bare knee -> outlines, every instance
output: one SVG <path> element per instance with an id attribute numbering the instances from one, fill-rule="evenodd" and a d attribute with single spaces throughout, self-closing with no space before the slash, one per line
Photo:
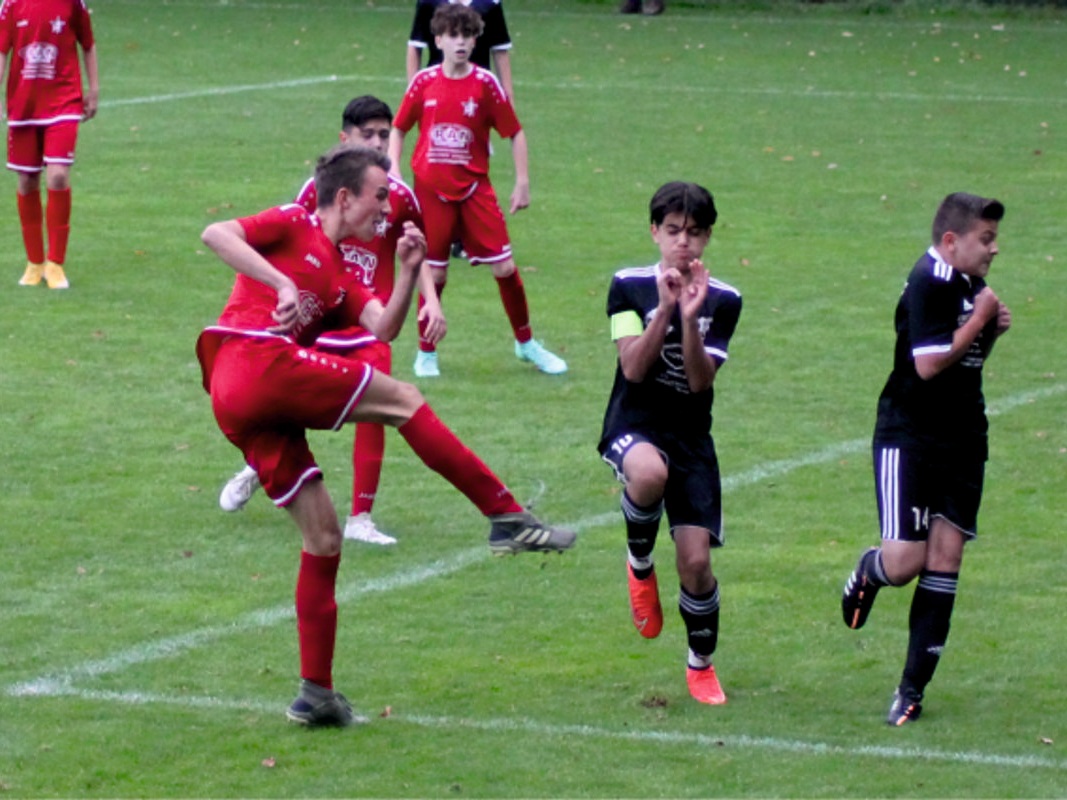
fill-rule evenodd
<path id="1" fill-rule="evenodd" d="M 659 501 L 662 497 L 668 476 L 668 466 L 658 452 L 640 454 L 632 452 L 627 458 L 624 467 L 627 488 L 632 500 L 646 506 Z"/>
<path id="2" fill-rule="evenodd" d="M 70 188 L 70 171 L 68 167 L 64 166 L 49 165 L 46 169 L 46 182 L 48 190 L 57 191 L 62 191 Z"/>
<path id="3" fill-rule="evenodd" d="M 491 270 L 495 278 L 506 278 L 511 276 L 516 270 L 516 266 L 514 261 L 511 257 L 499 263 L 495 263 L 491 266 Z"/>

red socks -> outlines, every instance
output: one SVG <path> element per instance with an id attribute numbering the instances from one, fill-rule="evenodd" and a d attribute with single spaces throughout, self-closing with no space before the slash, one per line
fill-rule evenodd
<path id="1" fill-rule="evenodd" d="M 70 230 L 71 206 L 71 188 L 61 190 L 48 189 L 48 198 L 46 214 L 48 241 L 48 260 L 57 264 L 65 263 L 65 257 Z"/>
<path id="2" fill-rule="evenodd" d="M 427 403 L 423 404 L 408 421 L 397 429 L 412 449 L 427 466 L 440 474 L 468 498 L 485 516 L 521 511 L 522 507 L 494 473 L 442 423 Z"/>
<path id="3" fill-rule="evenodd" d="M 506 314 L 513 329 L 515 339 L 522 344 L 529 341 L 532 337 L 527 300 L 521 277 L 517 268 L 511 275 L 504 277 L 496 277 L 500 294 Z"/>
<path id="4" fill-rule="evenodd" d="M 380 481 L 385 445 L 385 430 L 383 425 L 372 423 L 357 423 L 353 447 L 353 484 L 352 515 L 371 511 Z"/>
<path id="5" fill-rule="evenodd" d="M 335 590 L 340 554 L 332 556 L 317 556 L 302 550 L 296 589 L 296 609 L 300 657 L 301 677 L 328 689 L 332 689 L 332 665 L 335 646 L 337 623 L 337 607 Z"/>
<path id="6" fill-rule="evenodd" d="M 43 240 L 43 209 L 39 192 L 34 192 L 26 195 L 16 193 L 18 211 L 24 244 L 28 261 L 35 264 L 44 264 L 45 256 Z"/>

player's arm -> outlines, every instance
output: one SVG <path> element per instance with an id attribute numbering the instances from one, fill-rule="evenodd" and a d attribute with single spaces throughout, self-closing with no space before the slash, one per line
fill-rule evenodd
<path id="1" fill-rule="evenodd" d="M 399 334 L 408 312 L 425 257 L 426 243 L 423 233 L 411 221 L 405 221 L 403 233 L 397 241 L 396 255 L 401 267 L 396 277 L 393 290 L 388 303 L 383 305 L 378 299 L 371 299 L 360 314 L 359 323 L 381 341 L 390 342 Z"/>
<path id="2" fill-rule="evenodd" d="M 387 154 L 391 164 L 391 174 L 399 177 L 401 175 L 400 168 L 400 160 L 402 156 L 404 147 L 405 132 L 396 127 L 395 123 L 390 132 Z"/>
<path id="3" fill-rule="evenodd" d="M 420 336 L 429 342 L 435 344 L 443 339 L 447 331 L 446 319 L 442 309 L 433 277 L 432 268 L 424 261 L 419 272 L 418 281 L 418 289 L 423 299 L 423 304 L 418 313 L 418 321 L 420 325 Z"/>
<path id="4" fill-rule="evenodd" d="M 421 66 L 422 52 L 422 48 L 409 43 L 407 47 L 406 56 L 406 69 L 407 81 L 409 85 Z"/>
<path id="5" fill-rule="evenodd" d="M 510 59 L 510 52 L 506 49 L 493 49 L 492 56 L 494 70 L 509 99 L 514 107 L 515 99 L 512 81 L 512 73 Z"/>
<path id="6" fill-rule="evenodd" d="M 699 260 L 694 260 L 690 266 L 690 281 L 681 288 L 678 303 L 682 328 L 682 345 L 683 363 L 689 390 L 695 393 L 707 390 L 712 386 L 717 370 L 717 362 L 706 352 L 704 338 L 699 326 L 699 314 L 707 297 L 708 281 L 708 272 Z"/>
<path id="7" fill-rule="evenodd" d="M 90 120 L 96 115 L 98 107 L 100 86 L 97 53 L 95 42 L 91 47 L 83 51 L 83 58 L 88 85 L 88 89 L 83 98 L 83 120 Z"/>
<path id="8" fill-rule="evenodd" d="M 993 291 L 987 285 L 975 297 L 973 312 L 964 324 L 954 330 L 951 346 L 947 349 L 916 353 L 914 357 L 916 372 L 922 380 L 930 380 L 948 368 L 960 361 L 969 350 L 987 324 L 992 320 L 999 318 L 1001 304 Z M 1010 324 L 1010 312 L 1006 323 Z"/>
<path id="9" fill-rule="evenodd" d="M 528 159 L 528 146 L 524 131 L 520 129 L 512 139 L 512 154 L 514 162 L 515 178 L 515 186 L 510 199 L 510 213 L 514 213 L 529 206 L 530 202 L 530 193 Z"/>
<path id="10" fill-rule="evenodd" d="M 660 297 L 657 309 L 646 326 L 636 310 L 624 308 L 610 317 L 612 338 L 616 343 L 620 366 L 624 376 L 630 382 L 638 383 L 645 379 L 650 369 L 661 356 L 673 309 L 677 301 L 676 287 L 665 279 L 668 272 L 678 278 L 677 270 L 666 270 L 656 279 Z"/>
<path id="11" fill-rule="evenodd" d="M 210 224 L 202 233 L 202 241 L 225 263 L 236 271 L 273 288 L 278 294 L 278 303 L 272 315 L 277 325 L 268 330 L 277 333 L 284 333 L 291 329 L 298 320 L 298 308 L 299 292 L 294 282 L 270 263 L 248 243 L 245 230 L 237 220 L 229 220 Z"/>

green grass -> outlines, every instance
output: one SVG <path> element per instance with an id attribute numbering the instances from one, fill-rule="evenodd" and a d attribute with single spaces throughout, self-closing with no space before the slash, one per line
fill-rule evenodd
<path id="1" fill-rule="evenodd" d="M 335 136 L 344 102 L 365 91 L 399 103 L 410 2 L 287 2 L 93 2 L 103 75 L 102 111 L 79 138 L 68 293 L 16 287 L 23 262 L 10 179 L 0 310 L 0 497 L 0 797 L 333 797 L 1062 796 L 1067 782 L 1061 665 L 1067 656 L 1059 613 L 1067 455 L 1062 221 L 1067 173 L 1064 18 L 1056 11 L 970 4 L 675 3 L 660 19 L 618 17 L 612 3 L 508 0 L 518 107 L 531 143 L 533 205 L 510 224 L 539 338 L 568 358 L 570 373 L 554 380 L 515 361 L 494 285 L 486 273 L 455 263 L 445 300 L 450 333 L 441 352 L 443 377 L 422 387 L 438 413 L 546 518 L 580 528 L 579 545 L 564 557 L 489 559 L 483 519 L 390 433 L 376 519 L 402 540 L 396 549 L 345 548 L 336 681 L 370 722 L 356 729 L 310 733 L 287 726 L 281 713 L 296 687 L 297 656 L 291 605 L 299 542 L 290 521 L 260 496 L 240 515 L 219 512 L 216 491 L 241 460 L 215 427 L 192 350 L 199 329 L 216 318 L 233 278 L 198 242 L 204 225 L 289 199 Z M 714 554 L 724 600 L 718 668 L 731 702 L 714 710 L 689 701 L 683 681 L 684 637 L 669 578 L 662 581 L 668 620 L 659 641 L 641 641 L 628 625 L 616 485 L 593 451 L 614 365 L 603 305 L 612 272 L 656 258 L 647 233 L 647 200 L 662 181 L 696 179 L 714 190 L 721 215 L 708 256 L 713 273 L 743 290 L 746 306 L 717 392 L 715 432 L 725 477 L 728 547 Z M 992 449 L 979 541 L 969 548 L 949 646 L 918 725 L 891 731 L 881 721 L 904 657 L 908 592 L 884 592 L 865 630 L 852 634 L 839 623 L 839 586 L 877 529 L 866 440 L 891 356 L 893 304 L 941 196 L 958 188 L 998 196 L 1008 206 L 991 283 L 1014 310 L 1014 326 L 985 369 Z M 340 511 L 349 503 L 351 433 L 311 437 Z M 409 380 L 414 346 L 410 327 L 395 347 L 395 374 Z M 494 184 L 510 193 L 510 160 L 498 146 Z M 670 567 L 666 535 L 657 556 Z"/>

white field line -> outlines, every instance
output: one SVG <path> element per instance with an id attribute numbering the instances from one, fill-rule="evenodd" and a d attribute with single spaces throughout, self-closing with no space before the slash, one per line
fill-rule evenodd
<path id="1" fill-rule="evenodd" d="M 688 95 L 722 95 L 787 97 L 806 97 L 818 100 L 831 99 L 942 103 L 947 102 L 977 102 L 1048 106 L 1067 104 L 1067 96 L 1042 96 L 954 94 L 950 93 L 934 95 L 908 92 L 861 92 L 850 90 L 789 89 L 777 87 L 756 87 L 711 85 L 706 83 L 669 86 L 665 90 Z M 339 75 L 334 74 L 282 81 L 203 88 L 189 91 L 129 98 L 107 99 L 100 102 L 101 108 L 154 104 L 263 91 L 284 90 L 312 85 L 340 82 L 364 85 L 387 83 L 405 85 L 407 80 L 399 76 Z M 560 82 L 554 83 L 522 80 L 515 83 L 523 89 L 547 89 L 553 91 L 593 91 L 601 94 L 621 91 L 644 92 L 652 88 L 652 84 L 639 82 L 617 83 Z"/>
<path id="2" fill-rule="evenodd" d="M 117 692 L 94 690 L 76 686 L 77 682 L 120 671 L 131 666 L 167 658 L 219 639 L 292 620 L 294 613 L 291 603 L 239 616 L 231 623 L 203 628 L 181 635 L 142 644 L 119 652 L 107 658 L 84 662 L 67 670 L 12 684 L 4 692 L 11 697 L 34 697 L 76 696 L 85 699 L 136 704 L 161 703 L 186 707 L 267 710 L 276 706 L 262 702 L 197 696 L 157 694 L 132 691 Z M 629 730 L 622 732 L 587 726 L 555 726 L 520 720 L 473 721 L 453 717 L 399 716 L 397 720 L 430 727 L 464 727 L 487 730 L 499 729 L 564 736 L 579 735 L 703 746 L 727 746 L 768 749 L 819 755 L 864 755 L 886 758 L 925 758 L 931 760 L 1018 767 L 1041 767 L 1067 771 L 1067 762 L 1032 757 L 865 746 L 853 747 L 761 737 L 736 736 L 716 737 L 699 734 Z M 488 556 L 488 549 L 480 546 L 405 572 L 344 587 L 338 593 L 339 604 L 370 594 L 404 588 L 459 571 Z M 829 446 L 801 458 L 769 462 L 724 480 L 724 490 L 734 490 L 808 466 L 825 463 L 868 446 L 868 439 L 857 439 Z M 1067 384 L 1057 384 L 1008 397 L 990 406 L 988 414 L 994 416 L 1067 392 Z M 578 531 L 617 521 L 618 511 L 589 517 L 569 525 Z"/>

